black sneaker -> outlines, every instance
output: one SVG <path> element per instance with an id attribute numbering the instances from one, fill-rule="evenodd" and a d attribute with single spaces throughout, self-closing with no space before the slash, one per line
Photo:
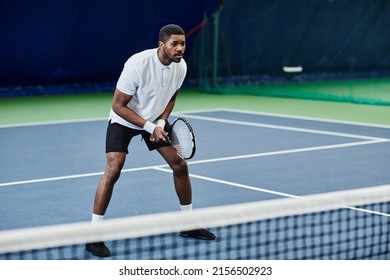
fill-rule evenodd
<path id="1" fill-rule="evenodd" d="M 190 237 L 205 240 L 213 240 L 217 237 L 213 233 L 205 229 L 196 229 L 198 230 L 182 231 L 180 232 L 180 236 L 185 237 Z"/>
<path id="2" fill-rule="evenodd" d="M 111 254 L 110 250 L 108 248 L 104 243 L 105 242 L 96 242 L 94 243 L 87 243 L 86 246 L 86 250 L 90 252 L 92 254 L 99 257 L 109 257 Z"/>

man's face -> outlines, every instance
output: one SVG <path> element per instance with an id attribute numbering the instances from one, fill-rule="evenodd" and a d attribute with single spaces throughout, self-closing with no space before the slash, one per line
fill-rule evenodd
<path id="1" fill-rule="evenodd" d="M 168 63 L 172 62 L 172 61 L 177 63 L 180 62 L 183 57 L 185 50 L 185 36 L 183 35 L 171 35 L 170 39 L 165 43 L 164 43 L 160 41 L 160 47 L 163 52 L 165 62 Z"/>

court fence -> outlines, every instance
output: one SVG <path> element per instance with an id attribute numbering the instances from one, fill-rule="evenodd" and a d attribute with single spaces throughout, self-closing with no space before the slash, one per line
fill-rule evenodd
<path id="1" fill-rule="evenodd" d="M 314 1 L 309 0 L 297 1 L 280 0 L 274 1 L 247 1 L 229 0 L 221 1 L 221 5 L 213 15 L 204 18 L 202 26 L 192 39 L 193 49 L 187 58 L 189 66 L 188 85 L 203 91 L 219 94 L 244 94 L 304 98 L 386 105 L 390 105 L 390 59 L 388 49 L 390 41 L 390 2 L 385 0 L 367 1 L 330 1 L 326 0 Z"/>

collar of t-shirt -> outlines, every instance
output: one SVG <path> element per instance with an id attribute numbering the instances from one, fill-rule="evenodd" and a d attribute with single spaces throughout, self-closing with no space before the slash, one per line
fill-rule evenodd
<path id="1" fill-rule="evenodd" d="M 164 65 L 160 60 L 158 57 L 158 49 L 157 47 L 155 53 L 153 57 L 154 61 L 158 67 L 160 67 L 162 71 L 161 75 L 161 86 L 164 87 L 168 84 L 167 83 L 171 66 L 172 63 L 168 65 Z"/>

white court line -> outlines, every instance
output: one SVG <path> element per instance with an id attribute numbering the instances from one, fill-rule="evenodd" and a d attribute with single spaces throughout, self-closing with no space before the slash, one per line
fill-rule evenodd
<path id="1" fill-rule="evenodd" d="M 286 150 L 253 154 L 237 156 L 225 157 L 188 162 L 191 164 L 197 164 L 204 163 L 249 158 L 260 157 L 284 154 L 303 152 L 320 150 L 338 148 L 361 145 L 372 144 L 389 141 L 390 139 L 358 135 L 308 129 L 296 128 L 284 126 L 280 126 L 263 124 L 250 122 L 236 121 L 217 118 L 205 117 L 198 116 L 187 114 L 190 113 L 215 112 L 222 111 L 242 112 L 243 111 L 222 109 L 214 109 L 210 110 L 203 110 L 173 113 L 176 116 L 184 116 L 190 118 L 211 121 L 233 124 L 261 127 L 265 127 L 275 129 L 280 129 L 300 132 L 321 134 L 328 135 L 361 139 L 371 140 L 370 141 L 321 146 L 297 149 Z M 15 185 L 54 181 L 103 175 L 103 172 L 95 172 L 93 173 L 89 173 L 54 177 L 28 180 L 2 183 L 0 183 L 0 187 Z M 0 128 L 42 125 L 60 124 L 86 122 L 99 121 L 106 120 L 106 118 L 95 118 L 93 119 L 81 119 L 65 121 L 58 121 L 34 123 L 30 123 L 11 125 L 0 125 Z M 151 169 L 157 166 L 148 166 L 146 167 L 135 168 L 122 170 L 122 172 L 128 172 Z M 257 115 L 266 115 L 300 119 L 302 118 L 298 117 L 285 115 L 277 115 L 262 113 L 256 113 Z M 315 119 L 305 118 L 303 119 L 316 121 Z M 328 121 L 334 123 L 339 123 L 335 121 Z M 256 114 L 251 112 L 251 114 Z"/>
<path id="2" fill-rule="evenodd" d="M 340 148 L 363 145 L 373 144 L 385 142 L 385 140 L 370 140 L 372 141 L 356 142 L 348 143 L 331 145 L 319 146 L 306 148 L 294 149 L 260 153 L 226 157 L 217 158 L 194 161 L 187 162 L 189 165 L 215 162 L 233 160 L 243 159 L 248 158 L 263 157 L 277 155 L 293 153 L 305 152 L 322 150 Z M 45 178 L 28 180 L 12 182 L 0 183 L 0 187 L 36 183 L 52 181 L 56 181 L 79 178 L 87 177 L 100 176 L 104 174 L 104 172 L 96 172 L 92 173 L 88 173 L 72 175 Z M 167 163 L 162 165 L 149 166 L 126 169 L 122 169 L 122 173 L 146 170 L 153 169 L 161 167 L 168 167 Z"/>
<path id="3" fill-rule="evenodd" d="M 175 116 L 197 113 L 219 112 L 221 111 L 226 112 L 230 112 L 255 115 L 294 119 L 312 121 L 332 123 L 339 124 L 344 124 L 358 126 L 363 126 L 377 128 L 390 128 L 390 125 L 385 125 L 369 123 L 347 121 L 332 119 L 309 117 L 295 115 L 281 114 L 244 110 L 225 108 L 216 108 L 214 109 L 195 110 L 183 111 L 175 111 L 170 115 Z M 52 125 L 59 124 L 78 123 L 83 122 L 106 121 L 108 120 L 108 114 L 107 117 L 90 118 L 76 119 L 63 120 L 42 122 L 24 123 L 8 124 L 0 125 L 0 129 L 1 128 L 22 127 L 27 126 Z"/>
<path id="4" fill-rule="evenodd" d="M 48 125 L 67 124 L 78 123 L 89 122 L 102 121 L 106 121 L 108 120 L 108 116 L 107 118 L 91 118 L 79 119 L 67 120 L 49 121 L 41 122 L 25 123 L 21 123 L 5 125 L 0 125 L 0 128 L 8 128 L 21 127 L 40 126 Z"/>
<path id="5" fill-rule="evenodd" d="M 298 196 L 286 193 L 274 191 L 258 187 L 246 185 L 244 184 L 235 183 L 228 181 L 213 178 L 204 176 L 198 175 L 192 173 L 191 172 L 190 177 L 208 181 L 225 185 L 227 185 L 257 191 L 261 192 L 268 193 L 280 196 L 287 197 L 297 198 L 301 198 L 302 197 Z M 152 169 L 164 172 L 171 173 L 172 173 L 172 170 L 164 168 L 165 167 L 153 167 Z"/>
<path id="6" fill-rule="evenodd" d="M 0 183 L 0 187 L 15 185 L 29 184 L 53 181 L 59 181 L 63 180 L 81 178 L 99 176 L 101 176 L 105 173 L 102 171 L 100 172 L 87 173 L 71 175 L 63 176 L 52 177 L 37 179 L 19 181 L 4 183 Z M 122 172 L 123 173 L 139 171 L 153 169 L 151 168 L 162 166 L 169 166 L 167 165 L 158 165 L 156 166 L 150 166 L 133 168 L 127 169 L 123 169 Z"/>
<path id="7" fill-rule="evenodd" d="M 220 109 L 214 111 L 216 112 L 220 111 L 247 114 L 262 116 L 267 116 L 271 117 L 284 118 L 302 120 L 308 121 L 325 122 L 330 123 L 341 124 L 357 126 L 362 126 L 376 128 L 381 128 L 390 129 L 390 125 L 377 124 L 360 122 L 347 121 L 331 119 L 321 118 L 309 117 L 293 115 L 272 113 L 260 112 L 246 110 L 234 109 L 225 109 Z"/>
<path id="8" fill-rule="evenodd" d="M 195 119 L 200 120 L 216 122 L 230 124 L 250 126 L 267 128 L 283 130 L 290 131 L 308 133 L 314 134 L 329 135 L 333 136 L 353 138 L 369 140 L 375 140 L 390 141 L 390 139 L 384 138 L 353 134 L 333 132 L 331 131 L 308 129 L 292 127 L 287 126 L 273 125 L 252 122 L 242 121 L 230 120 L 218 118 L 201 116 L 186 114 L 180 114 L 180 116 L 191 119 Z"/>
<path id="9" fill-rule="evenodd" d="M 381 143 L 388 142 L 385 140 L 368 140 L 370 141 L 354 142 L 339 144 L 329 145 L 310 147 L 294 149 L 277 151 L 251 154 L 235 156 L 215 158 L 213 159 L 200 160 L 188 162 L 188 164 L 197 164 L 214 162 L 232 160 L 242 159 L 249 158 L 262 157 L 278 155 L 295 153 L 315 151 L 331 149 L 342 148 L 356 146 Z"/>
<path id="10" fill-rule="evenodd" d="M 198 175 L 194 174 L 190 174 L 190 177 L 221 184 L 223 185 L 227 185 L 240 188 L 252 190 L 260 192 L 267 193 L 279 196 L 291 198 L 304 199 L 307 197 L 303 196 L 299 196 L 282 192 L 274 191 L 267 189 L 265 189 L 260 187 L 245 185 L 246 184 L 235 183 L 230 181 L 222 180 L 205 176 Z M 367 209 L 350 206 L 345 205 L 340 207 L 350 209 L 352 210 L 366 213 L 390 217 L 390 214 L 382 212 Z M 164 172 L 171 173 L 172 173 L 172 170 L 163 168 L 161 167 L 156 167 L 152 169 Z M 371 186 L 374 187 L 383 187 L 381 186 Z M 382 185 L 385 186 L 389 186 L 387 185 Z"/>

